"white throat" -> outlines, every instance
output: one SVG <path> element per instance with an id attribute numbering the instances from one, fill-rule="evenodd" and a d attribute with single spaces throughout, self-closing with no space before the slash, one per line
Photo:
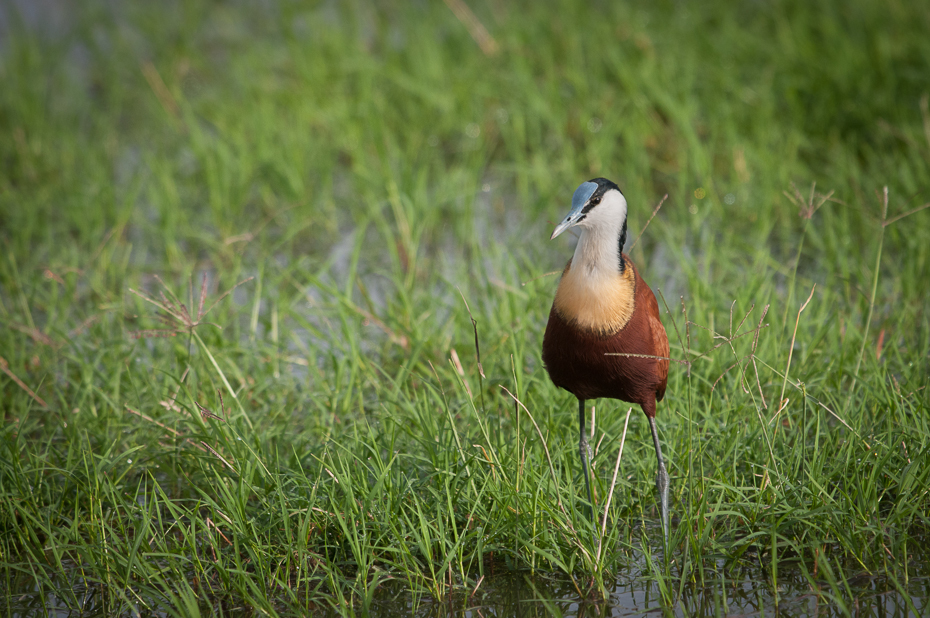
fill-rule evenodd
<path id="1" fill-rule="evenodd" d="M 578 273 L 590 279 L 592 284 L 616 277 L 619 269 L 620 259 L 619 237 L 627 216 L 627 204 L 625 198 L 617 190 L 606 192 L 601 202 L 590 211 L 583 221 L 576 225 L 581 231 L 572 262 L 572 270 L 581 269 Z"/>

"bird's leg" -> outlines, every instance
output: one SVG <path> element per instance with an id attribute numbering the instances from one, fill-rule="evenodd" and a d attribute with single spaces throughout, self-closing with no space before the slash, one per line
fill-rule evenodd
<path id="1" fill-rule="evenodd" d="M 585 400 L 579 398 L 579 413 L 580 435 L 579 449 L 584 477 L 589 501 L 589 510 L 590 516 L 595 523 L 593 506 L 594 506 L 590 484 L 588 468 L 588 460 L 592 458 L 587 440 L 585 425 Z"/>
<path id="2" fill-rule="evenodd" d="M 669 526 L 668 522 L 669 518 L 668 496 L 669 478 L 663 459 L 657 430 L 654 417 L 647 415 L 650 425 L 655 447 L 658 465 L 657 479 L 656 481 L 660 496 L 660 501 L 661 515 L 666 547 L 668 546 L 669 540 Z"/>

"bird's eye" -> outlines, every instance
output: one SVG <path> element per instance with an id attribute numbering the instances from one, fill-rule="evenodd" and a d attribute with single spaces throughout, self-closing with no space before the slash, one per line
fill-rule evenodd
<path id="1" fill-rule="evenodd" d="M 592 206 L 596 206 L 601 201 L 601 197 L 593 197 L 588 203 Z"/>

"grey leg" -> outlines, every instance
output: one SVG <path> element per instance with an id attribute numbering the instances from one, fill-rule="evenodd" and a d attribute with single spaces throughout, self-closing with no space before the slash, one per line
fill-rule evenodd
<path id="1" fill-rule="evenodd" d="M 585 425 L 585 400 L 579 398 L 579 413 L 580 435 L 579 449 L 584 477 L 589 501 L 589 513 L 592 520 L 596 522 L 594 515 L 592 494 L 590 484 L 587 459 L 592 458 L 587 440 Z"/>
<path id="2" fill-rule="evenodd" d="M 662 522 L 666 547 L 668 547 L 669 539 L 669 516 L 668 497 L 669 477 L 663 459 L 657 430 L 654 418 L 647 415 L 650 424 L 656 452 L 658 465 L 657 481 L 657 485 L 660 495 L 660 503 Z"/>

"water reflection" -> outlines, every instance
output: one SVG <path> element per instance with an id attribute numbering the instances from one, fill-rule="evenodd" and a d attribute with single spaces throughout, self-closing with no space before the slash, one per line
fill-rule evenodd
<path id="1" fill-rule="evenodd" d="M 780 578 L 777 603 L 770 583 L 761 571 L 746 573 L 739 579 L 722 578 L 700 585 L 674 583 L 671 603 L 665 603 L 656 580 L 637 579 L 617 582 L 606 600 L 584 599 L 569 577 L 532 575 L 528 573 L 510 573 L 486 577 L 474 594 L 459 593 L 447 595 L 443 600 L 428 598 L 413 599 L 399 582 L 387 582 L 380 587 L 370 608 L 372 616 L 415 616 L 424 618 L 459 616 L 470 618 L 560 616 L 581 618 L 635 616 L 717 617 L 782 616 L 788 617 L 845 616 L 887 618 L 919 617 L 930 613 L 930 577 L 911 578 L 902 593 L 888 578 L 863 574 L 846 581 L 851 595 L 837 594 L 827 581 L 817 581 L 819 589 L 811 587 L 798 568 L 796 573 L 787 569 Z"/>
<path id="2" fill-rule="evenodd" d="M 746 617 L 750 616 L 900 618 L 930 615 L 930 579 L 925 572 L 904 584 L 883 576 L 859 574 L 838 585 L 815 579 L 816 589 L 808 584 L 800 569 L 780 569 L 777 603 L 769 580 L 761 569 L 747 570 L 736 579 L 723 577 L 701 585 L 672 582 L 671 603 L 665 602 L 657 581 L 640 576 L 618 581 L 605 599 L 585 598 L 586 582 L 573 582 L 568 576 L 523 572 L 505 572 L 485 577 L 475 591 L 457 591 L 438 598 L 410 593 L 406 580 L 386 580 L 377 588 L 367 613 L 361 606 L 355 608 L 355 615 L 432 618 L 452 616 L 472 618 L 507 617 L 530 618 L 549 616 L 592 618 L 635 616 L 714 617 Z M 44 616 L 59 618 L 77 615 L 94 617 L 115 615 L 98 601 L 105 595 L 97 594 L 94 586 L 77 585 L 67 593 L 53 594 L 22 578 L 13 582 L 13 590 L 0 588 L 7 599 L 2 611 L 10 610 L 13 618 Z M 214 600 L 201 606 L 202 615 L 248 617 L 259 615 L 244 604 Z M 173 615 L 163 604 L 147 599 L 150 609 L 136 608 L 125 615 L 158 617 Z M 282 598 L 281 615 L 308 615 L 306 608 L 288 607 Z M 344 614 L 318 606 L 309 615 L 336 617 Z"/>

